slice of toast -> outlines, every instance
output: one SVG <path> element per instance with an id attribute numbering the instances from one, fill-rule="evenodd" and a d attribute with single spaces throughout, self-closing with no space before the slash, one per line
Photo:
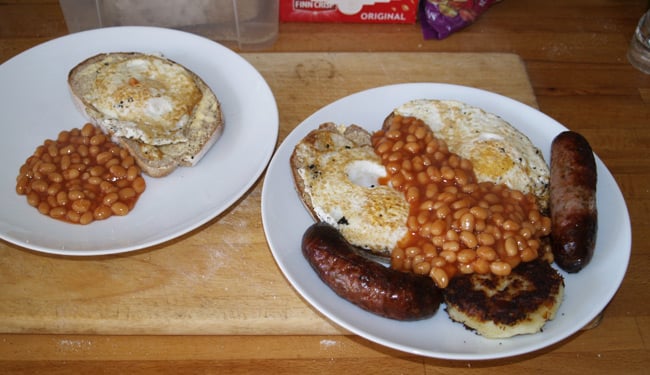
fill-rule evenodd
<path id="1" fill-rule="evenodd" d="M 195 166 L 221 136 L 225 124 L 219 101 L 207 84 L 197 75 L 183 66 L 161 56 L 133 52 L 99 54 L 80 63 L 71 70 L 68 77 L 68 84 L 76 105 L 92 123 L 98 126 L 116 142 L 127 148 L 143 171 L 154 178 L 168 175 L 179 166 Z"/>
<path id="2" fill-rule="evenodd" d="M 349 242 L 378 256 L 387 257 L 396 245 L 406 234 L 409 205 L 403 194 L 389 186 L 379 184 L 379 178 L 386 176 L 386 171 L 372 146 L 370 133 L 360 127 L 353 125 L 347 127 L 326 123 L 311 132 L 296 145 L 290 159 L 290 163 L 296 189 L 302 201 L 315 220 L 326 222 L 337 228 Z"/>

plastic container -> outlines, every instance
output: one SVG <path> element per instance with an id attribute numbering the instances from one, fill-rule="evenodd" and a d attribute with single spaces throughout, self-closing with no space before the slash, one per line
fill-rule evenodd
<path id="1" fill-rule="evenodd" d="M 59 0 L 70 33 L 74 32 L 110 26 L 153 26 L 173 28 L 198 34 L 232 47 L 237 47 L 243 50 L 257 50 L 271 47 L 277 38 L 279 15 L 279 0 Z"/>

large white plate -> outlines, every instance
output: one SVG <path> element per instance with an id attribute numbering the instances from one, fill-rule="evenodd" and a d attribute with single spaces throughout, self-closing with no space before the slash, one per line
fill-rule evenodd
<path id="1" fill-rule="evenodd" d="M 148 27 L 115 27 L 76 33 L 44 43 L 16 56 L 0 66 L 0 149 L 3 155 L 0 171 L 4 177 L 0 183 L 0 235 L 7 241 L 38 251 L 70 255 L 94 255 L 124 252 L 155 245 L 186 233 L 220 214 L 242 196 L 264 171 L 273 152 L 277 138 L 279 123 L 275 99 L 265 80 L 248 62 L 230 50 L 208 39 L 180 31 Z M 202 77 L 213 90 L 221 102 L 226 124 L 222 137 L 195 167 L 178 169 L 168 176 L 160 179 L 147 178 L 147 189 L 132 212 L 124 217 L 115 217 L 86 226 L 73 225 L 57 221 L 40 214 L 26 203 L 25 197 L 15 194 L 15 178 L 21 165 L 46 138 L 55 138 L 61 130 L 82 126 L 86 119 L 75 109 L 67 87 L 67 76 L 70 69 L 83 60 L 98 53 L 119 51 L 160 53 L 184 65 Z"/>
<path id="2" fill-rule="evenodd" d="M 389 111 L 408 100 L 419 98 L 459 100 L 499 115 L 525 133 L 544 153 L 545 159 L 549 160 L 550 145 L 553 138 L 566 128 L 539 111 L 507 97 L 477 89 L 452 85 L 423 83 L 386 86 L 357 93 L 339 100 L 321 109 L 305 120 L 284 140 L 269 165 L 262 190 L 262 211 L 264 228 L 273 256 L 285 276 L 302 297 L 332 321 L 352 332 L 380 344 L 415 354 L 439 358 L 473 360 L 512 356 L 537 350 L 555 343 L 575 333 L 597 316 L 615 294 L 625 274 L 631 250 L 631 229 L 626 205 L 617 184 L 600 159 L 597 159 L 598 179 L 599 230 L 595 254 L 590 264 L 578 274 L 564 275 L 566 283 L 566 295 L 557 317 L 546 325 L 541 333 L 496 340 L 482 338 L 450 320 L 442 307 L 432 319 L 415 322 L 401 322 L 387 319 L 368 313 L 334 294 L 317 276 L 303 257 L 300 248 L 301 238 L 306 228 L 314 223 L 295 193 L 289 165 L 289 157 L 296 143 L 321 123 L 329 121 L 341 124 L 358 124 L 371 131 L 378 130 Z"/>

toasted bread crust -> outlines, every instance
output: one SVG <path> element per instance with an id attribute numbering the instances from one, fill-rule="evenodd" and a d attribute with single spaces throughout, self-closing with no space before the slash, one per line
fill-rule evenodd
<path id="1" fill-rule="evenodd" d="M 223 133 L 224 119 L 220 104 L 215 94 L 203 80 L 193 72 L 177 63 L 164 57 L 148 55 L 136 52 L 125 52 L 123 53 L 105 53 L 88 58 L 73 68 L 69 73 L 68 80 L 69 87 L 76 105 L 83 114 L 94 124 L 98 126 L 115 141 L 127 149 L 136 160 L 143 172 L 153 177 L 160 177 L 168 175 L 180 166 L 190 167 L 196 165 Z M 94 65 L 143 57 L 155 58 L 161 59 L 168 63 L 180 66 L 189 74 L 201 93 L 201 98 L 193 108 L 189 120 L 178 137 L 184 140 L 162 145 L 151 145 L 138 140 L 115 135 L 112 129 L 115 123 L 119 123 L 120 119 L 109 119 L 91 103 L 84 99 L 84 92 L 92 87 L 86 74 L 81 74 L 86 70 L 91 69 Z"/>

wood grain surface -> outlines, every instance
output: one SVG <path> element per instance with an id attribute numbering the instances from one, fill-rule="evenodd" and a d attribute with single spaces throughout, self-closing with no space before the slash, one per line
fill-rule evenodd
<path id="1" fill-rule="evenodd" d="M 188 235 L 154 248 L 122 255 L 82 259 L 43 255 L 0 242 L 0 373 L 311 373 L 518 374 L 522 373 L 593 374 L 650 374 L 650 285 L 647 270 L 650 266 L 649 223 L 650 207 L 650 77 L 629 66 L 624 54 L 638 19 L 648 6 L 646 0 L 503 0 L 466 29 L 444 40 L 423 40 L 419 25 L 281 24 L 278 40 L 268 51 L 238 51 L 262 72 L 275 94 L 280 112 L 280 141 L 309 114 L 335 99 L 366 88 L 398 82 L 430 81 L 472 85 L 492 90 L 533 105 L 573 130 L 583 133 L 617 180 L 626 200 L 632 221 L 633 241 L 630 266 L 620 289 L 607 308 L 602 323 L 547 348 L 521 356 L 490 361 L 451 361 L 426 358 L 389 349 L 348 333 L 330 323 L 299 298 L 278 270 L 266 244 L 259 212 L 262 178 L 231 209 Z M 57 0 L 0 0 L 0 63 L 37 44 L 68 33 Z M 253 281 L 242 276 L 256 274 Z"/>

